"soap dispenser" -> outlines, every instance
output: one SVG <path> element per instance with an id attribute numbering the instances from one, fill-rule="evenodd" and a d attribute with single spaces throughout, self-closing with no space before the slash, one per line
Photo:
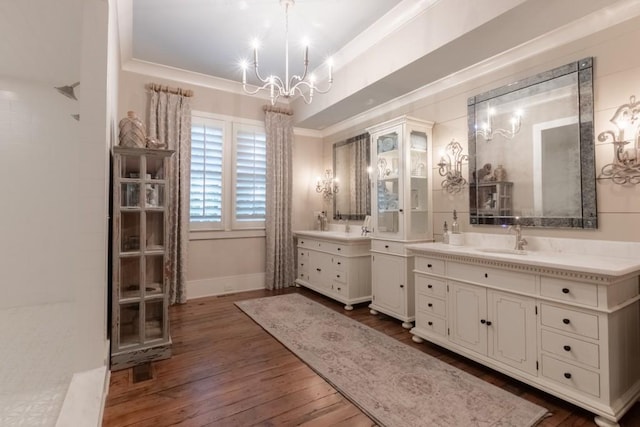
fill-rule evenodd
<path id="1" fill-rule="evenodd" d="M 447 222 L 445 220 L 443 230 L 443 242 L 444 244 L 448 244 L 449 242 L 449 235 Z"/>
<path id="2" fill-rule="evenodd" d="M 464 244 L 464 235 L 460 233 L 459 226 L 457 219 L 457 212 L 455 209 L 453 212 L 453 221 L 451 227 L 451 233 L 449 236 L 449 244 L 457 246 L 460 246 Z"/>
<path id="3" fill-rule="evenodd" d="M 457 212 L 454 208 L 453 213 L 453 221 L 451 226 L 451 230 L 452 234 L 459 234 L 459 226 L 457 220 Z"/>

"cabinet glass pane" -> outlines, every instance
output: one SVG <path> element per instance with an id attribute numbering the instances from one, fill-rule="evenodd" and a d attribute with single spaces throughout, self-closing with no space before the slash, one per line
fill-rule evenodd
<path id="1" fill-rule="evenodd" d="M 120 298 L 132 298 L 140 296 L 140 257 L 127 257 L 120 259 Z"/>
<path id="2" fill-rule="evenodd" d="M 155 339 L 163 338 L 163 301 L 151 301 L 146 303 L 145 310 L 145 340 Z"/>
<path id="3" fill-rule="evenodd" d="M 136 183 L 121 183 L 121 207 L 138 207 L 140 199 L 140 184 Z"/>
<path id="4" fill-rule="evenodd" d="M 377 137 L 375 145 L 376 155 L 377 195 L 377 213 L 378 223 L 376 226 L 379 232 L 386 232 L 395 233 L 399 231 L 399 227 L 400 187 L 399 180 L 400 162 L 398 134 L 394 132 Z"/>
<path id="5" fill-rule="evenodd" d="M 427 214 L 428 206 L 428 191 L 427 166 L 427 135 L 421 132 L 411 132 L 410 137 L 410 195 L 410 211 L 411 218 L 410 222 L 411 226 L 411 235 L 420 234 L 428 233 L 428 218 Z"/>
<path id="6" fill-rule="evenodd" d="M 146 156 L 146 167 L 147 179 L 151 179 L 158 180 L 164 179 L 164 162 L 165 158 L 152 156 Z"/>
<path id="7" fill-rule="evenodd" d="M 164 206 L 164 184 L 159 184 L 146 184 L 146 196 L 145 198 L 147 207 L 160 207 Z"/>
<path id="8" fill-rule="evenodd" d="M 145 289 L 146 295 L 161 294 L 163 289 L 163 267 L 164 255 L 146 255 L 146 262 Z"/>
<path id="9" fill-rule="evenodd" d="M 141 163 L 140 161 L 140 157 L 136 156 L 129 156 L 123 155 L 121 158 L 121 173 L 120 177 L 125 178 L 140 178 L 140 167 Z"/>
<path id="10" fill-rule="evenodd" d="M 164 211 L 146 211 L 146 250 L 163 250 L 164 246 Z"/>
<path id="11" fill-rule="evenodd" d="M 140 323 L 140 305 L 136 303 L 134 304 L 121 304 L 120 307 L 119 317 L 120 334 L 119 338 L 120 346 L 132 345 L 140 343 L 140 335 L 139 331 Z"/>
<path id="12" fill-rule="evenodd" d="M 140 212 L 121 212 L 121 234 L 120 238 L 121 242 L 121 252 L 135 252 L 140 250 Z"/>

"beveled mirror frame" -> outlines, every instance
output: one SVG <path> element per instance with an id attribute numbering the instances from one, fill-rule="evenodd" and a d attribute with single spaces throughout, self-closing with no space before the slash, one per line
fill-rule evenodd
<path id="1" fill-rule="evenodd" d="M 595 161 L 595 148 L 593 114 L 593 58 L 589 57 L 492 90 L 469 98 L 468 103 L 468 140 L 469 162 L 469 183 L 473 182 L 472 173 L 477 169 L 476 154 L 483 147 L 477 144 L 476 107 L 479 103 L 485 101 L 573 73 L 577 73 L 579 124 L 581 201 L 582 215 L 574 217 L 514 216 L 489 217 L 473 214 L 479 207 L 471 206 L 474 200 L 480 200 L 470 193 L 470 224 L 475 225 L 483 224 L 496 225 L 508 225 L 518 223 L 524 226 L 592 229 L 597 227 L 596 184 Z M 469 186 L 471 192 L 474 186 Z"/>

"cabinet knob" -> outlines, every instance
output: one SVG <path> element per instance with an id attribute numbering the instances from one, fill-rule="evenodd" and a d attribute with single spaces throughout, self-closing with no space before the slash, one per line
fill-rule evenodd
<path id="1" fill-rule="evenodd" d="M 563 323 L 568 325 L 569 323 L 570 325 L 570 319 L 566 318 L 565 317 L 562 321 Z"/>
<path id="2" fill-rule="evenodd" d="M 338 265 L 341 265 L 341 262 L 337 262 Z"/>
<path id="3" fill-rule="evenodd" d="M 404 285 L 402 284 L 401 283 L 400 288 L 404 288 Z"/>
<path id="4" fill-rule="evenodd" d="M 485 324 L 486 322 L 486 320 L 485 319 L 481 319 L 480 322 L 481 324 Z"/>
<path id="5" fill-rule="evenodd" d="M 301 263 L 301 266 L 304 266 L 304 263 Z"/>
<path id="6" fill-rule="evenodd" d="M 320 272 L 321 272 L 321 269 L 320 268 L 316 268 L 317 271 Z"/>
<path id="7" fill-rule="evenodd" d="M 427 264 L 428 269 L 429 268 L 432 268 L 432 264 Z"/>
<path id="8" fill-rule="evenodd" d="M 387 245 L 383 246 L 387 249 L 389 248 L 389 245 Z"/>
<path id="9" fill-rule="evenodd" d="M 488 278 L 488 273 L 485 273 L 484 276 L 486 278 Z"/>
<path id="10" fill-rule="evenodd" d="M 488 320 L 487 319 L 486 324 L 487 326 L 491 326 L 492 324 L 492 322 Z"/>
<path id="11" fill-rule="evenodd" d="M 568 288 L 562 288 L 562 293 L 567 294 L 570 292 Z"/>
<path id="12" fill-rule="evenodd" d="M 428 325 L 431 326 L 433 325 L 433 322 L 432 321 L 428 321 Z"/>
<path id="13" fill-rule="evenodd" d="M 432 307 L 434 305 L 432 303 L 428 303 L 428 307 Z"/>
<path id="14" fill-rule="evenodd" d="M 564 344 L 563 349 L 568 352 L 571 351 L 571 347 L 569 345 L 565 345 Z"/>
<path id="15" fill-rule="evenodd" d="M 340 277 L 339 273 L 338 275 L 336 275 L 337 278 L 341 278 Z"/>
<path id="16" fill-rule="evenodd" d="M 341 289 L 342 288 L 338 287 L 337 290 L 340 291 Z"/>
<path id="17" fill-rule="evenodd" d="M 566 379 L 571 379 L 572 376 L 571 373 L 566 372 L 565 371 L 564 376 Z"/>
<path id="18" fill-rule="evenodd" d="M 304 244 L 304 241 L 301 241 L 301 244 Z"/>
<path id="19" fill-rule="evenodd" d="M 430 284 L 426 286 L 429 288 L 430 290 L 433 286 Z"/>
<path id="20" fill-rule="evenodd" d="M 339 247 L 336 249 L 339 251 L 341 251 L 341 248 Z"/>

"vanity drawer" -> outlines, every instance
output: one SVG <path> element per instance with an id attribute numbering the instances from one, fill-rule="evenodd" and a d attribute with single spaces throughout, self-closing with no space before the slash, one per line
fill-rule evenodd
<path id="1" fill-rule="evenodd" d="M 348 287 L 346 283 L 342 283 L 335 280 L 332 287 L 334 292 L 345 297 L 348 297 Z"/>
<path id="2" fill-rule="evenodd" d="M 445 319 L 418 312 L 416 314 L 416 321 L 415 325 L 418 329 L 431 332 L 441 336 L 446 337 L 447 333 L 446 325 L 446 321 Z"/>
<path id="3" fill-rule="evenodd" d="M 436 296 L 442 298 L 446 298 L 446 282 L 443 280 L 437 279 L 430 277 L 417 274 L 415 276 L 415 284 L 417 293 L 420 294 L 432 296 Z"/>
<path id="4" fill-rule="evenodd" d="M 541 283 L 540 292 L 541 296 L 548 297 L 563 301 L 591 306 L 595 307 L 598 305 L 597 286 L 559 279 L 546 277 L 541 277 Z"/>
<path id="5" fill-rule="evenodd" d="M 573 361 L 588 365 L 594 368 L 599 368 L 599 345 L 587 342 L 564 335 L 543 329 L 541 333 L 541 344 L 542 350 L 553 354 L 569 361 Z"/>
<path id="6" fill-rule="evenodd" d="M 313 239 L 302 237 L 298 237 L 298 248 L 314 248 L 316 244 L 317 246 L 317 241 Z"/>
<path id="7" fill-rule="evenodd" d="M 335 282 L 347 283 L 348 281 L 348 275 L 346 271 L 334 271 L 333 273 L 333 277 Z"/>
<path id="8" fill-rule="evenodd" d="M 336 271 L 345 271 L 346 266 L 348 261 L 344 258 L 335 256 L 337 257 L 332 257 L 332 261 Z"/>
<path id="9" fill-rule="evenodd" d="M 446 317 L 446 304 L 444 300 L 430 296 L 418 294 L 416 304 L 416 311 L 420 311 L 426 313 L 442 317 Z"/>
<path id="10" fill-rule="evenodd" d="M 503 270 L 489 267 L 465 264 L 453 262 L 449 262 L 447 269 L 448 278 L 450 278 L 498 287 L 502 289 L 532 294 L 536 294 L 536 289 L 535 276 L 530 274 Z"/>
<path id="11" fill-rule="evenodd" d="M 405 246 L 403 243 L 397 242 L 377 240 L 372 240 L 371 245 L 371 250 L 379 252 L 403 255 L 405 254 Z"/>
<path id="12" fill-rule="evenodd" d="M 420 256 L 415 256 L 415 270 L 422 272 L 433 274 L 441 275 L 445 275 L 445 261 L 441 260 L 424 257 Z"/>
<path id="13" fill-rule="evenodd" d="M 546 304 L 541 304 L 541 321 L 542 325 L 563 331 L 572 333 L 595 339 L 599 339 L 598 322 L 598 316 L 593 314 L 581 312 L 564 308 L 557 307 Z"/>
<path id="14" fill-rule="evenodd" d="M 599 374 L 550 357 L 546 355 L 542 355 L 542 376 L 571 388 L 587 393 L 596 397 L 600 397 L 600 382 Z"/>

